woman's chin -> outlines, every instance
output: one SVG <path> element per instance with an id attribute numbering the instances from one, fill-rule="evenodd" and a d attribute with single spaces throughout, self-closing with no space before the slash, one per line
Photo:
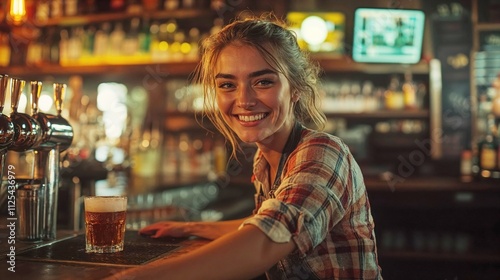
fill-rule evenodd
<path id="1" fill-rule="evenodd" d="M 259 137 L 255 136 L 257 135 L 240 134 L 238 136 L 242 142 L 247 143 L 254 143 L 259 141 Z"/>

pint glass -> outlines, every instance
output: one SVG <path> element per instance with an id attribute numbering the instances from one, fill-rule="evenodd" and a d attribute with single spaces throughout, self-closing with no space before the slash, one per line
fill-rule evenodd
<path id="1" fill-rule="evenodd" d="M 84 198 L 85 215 L 86 243 L 86 253 L 110 253 L 123 251 L 125 229 L 126 225 L 125 220 L 126 220 L 127 196 L 88 196 Z"/>

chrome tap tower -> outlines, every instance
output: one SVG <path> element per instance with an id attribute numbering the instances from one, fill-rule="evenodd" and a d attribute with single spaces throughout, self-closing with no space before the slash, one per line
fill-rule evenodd
<path id="1" fill-rule="evenodd" d="M 54 100 L 56 111 L 55 115 L 38 112 L 38 101 L 41 93 L 42 83 L 34 80 L 30 83 L 31 99 L 31 115 L 18 112 L 18 106 L 21 94 L 25 86 L 25 81 L 3 75 L 1 82 L 6 85 L 0 88 L 0 101 L 6 94 L 11 93 L 11 109 L 10 120 L 14 132 L 12 137 L 10 126 L 2 123 L 9 121 L 9 117 L 3 115 L 0 121 L 0 150 L 2 150 L 2 176 L 5 180 L 6 161 L 4 156 L 22 157 L 28 153 L 31 161 L 19 161 L 21 165 L 32 165 L 30 166 L 12 166 L 13 169 L 21 169 L 30 170 L 6 184 L 14 183 L 16 187 L 16 215 L 18 219 L 17 229 L 18 239 L 29 241 L 52 240 L 56 238 L 58 190 L 60 181 L 60 153 L 65 150 L 71 145 L 73 138 L 73 129 L 66 119 L 61 116 L 62 104 L 66 89 L 66 84 L 54 83 Z M 0 193 L 0 205 L 7 191 L 7 187 L 4 179 Z"/>

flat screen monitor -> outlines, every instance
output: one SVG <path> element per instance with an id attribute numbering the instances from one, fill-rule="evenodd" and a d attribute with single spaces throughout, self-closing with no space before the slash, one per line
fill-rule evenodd
<path id="1" fill-rule="evenodd" d="M 304 49 L 314 52 L 340 55 L 344 53 L 344 45 L 345 15 L 339 12 L 312 12 L 292 11 L 287 14 L 287 19 L 290 29 L 296 33 L 299 45 Z"/>
<path id="2" fill-rule="evenodd" d="M 417 10 L 397 9 L 369 8 L 359 8 L 355 10 L 354 21 L 353 44 L 352 54 L 353 60 L 357 62 L 376 63 L 387 63 L 414 64 L 419 62 L 421 58 L 425 19 L 425 14 L 421 11 Z"/>

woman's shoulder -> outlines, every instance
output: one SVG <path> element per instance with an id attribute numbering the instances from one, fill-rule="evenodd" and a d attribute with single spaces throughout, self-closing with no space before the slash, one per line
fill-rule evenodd
<path id="1" fill-rule="evenodd" d="M 340 150 L 344 150 L 348 148 L 344 141 L 340 138 L 327 132 L 323 131 L 314 130 L 309 128 L 304 128 L 302 133 L 302 137 L 299 145 L 313 147 L 334 148 Z"/>

